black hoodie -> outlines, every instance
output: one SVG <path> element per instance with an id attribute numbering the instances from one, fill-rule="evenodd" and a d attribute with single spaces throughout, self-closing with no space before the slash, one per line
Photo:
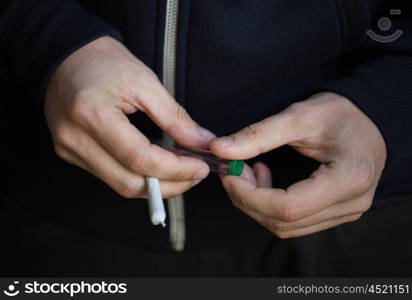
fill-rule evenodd
<path id="1" fill-rule="evenodd" d="M 408 131 L 412 125 L 412 3 L 408 1 L 350 0 L 257 0 L 179 0 L 177 33 L 176 98 L 197 122 L 220 136 L 232 133 L 247 125 L 279 112 L 292 103 L 303 100 L 320 91 L 331 91 L 344 95 L 355 103 L 375 122 L 385 138 L 388 150 L 388 160 L 372 209 L 384 204 L 390 195 L 412 194 L 412 139 Z M 168 230 L 150 225 L 146 201 L 139 199 L 124 199 L 90 174 L 61 160 L 54 154 L 50 136 L 45 124 L 42 109 L 43 94 L 49 78 L 59 63 L 78 48 L 103 35 L 110 35 L 122 41 L 130 51 L 162 77 L 164 34 L 167 0 L 97 0 L 93 1 L 49 0 L 9 0 L 0 2 L 0 73 L 2 94 L 0 128 L 2 133 L 1 166 L 5 179 L 1 184 L 1 196 L 21 203 L 39 215 L 80 230 L 154 247 L 169 247 Z M 186 249 L 190 250 L 222 247 L 257 240 L 272 238 L 272 234 L 231 205 L 217 177 L 211 174 L 206 180 L 185 194 L 186 234 Z M 311 173 L 318 164 L 287 147 L 282 147 L 258 158 L 271 166 L 276 187 L 285 187 Z M 130 117 L 131 121 L 148 135 L 160 136 L 159 130 L 140 113 Z M 365 33 L 370 29 L 383 36 L 402 29 L 404 35 L 390 43 L 379 43 Z M 379 18 L 389 16 L 393 24 L 389 32 L 381 32 L 377 25 Z M 400 9 L 402 14 L 390 15 L 390 9 Z"/>

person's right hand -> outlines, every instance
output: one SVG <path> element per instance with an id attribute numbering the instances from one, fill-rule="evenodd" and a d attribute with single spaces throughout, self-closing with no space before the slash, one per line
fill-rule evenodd
<path id="1" fill-rule="evenodd" d="M 59 157 L 86 170 L 101 179 L 122 196 L 128 198 L 146 198 L 146 190 L 144 176 L 152 176 L 160 179 L 162 194 L 167 198 L 183 193 L 208 175 L 210 169 L 203 161 L 188 157 L 180 157 L 153 144 L 135 127 L 130 123 L 126 115 L 141 111 L 145 113 L 161 128 L 182 145 L 205 148 L 215 136 L 195 123 L 181 106 L 177 104 L 163 87 L 154 73 L 126 49 L 121 43 L 110 37 L 102 37 L 86 45 L 72 54 L 57 68 L 47 87 L 45 103 L 45 114 L 53 139 L 55 150 Z"/>

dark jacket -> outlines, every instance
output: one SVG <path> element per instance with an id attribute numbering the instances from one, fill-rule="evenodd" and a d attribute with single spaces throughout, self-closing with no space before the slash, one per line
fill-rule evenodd
<path id="1" fill-rule="evenodd" d="M 385 204 L 385 196 L 412 193 L 412 140 L 409 131 L 412 127 L 412 35 L 412 4 L 408 1 L 352 0 L 248 0 L 179 0 L 178 21 L 176 99 L 184 105 L 195 120 L 218 135 L 229 134 L 263 118 L 277 113 L 296 101 L 303 100 L 319 91 L 332 91 L 346 96 L 361 108 L 380 128 L 388 148 L 388 162 L 372 209 Z M 45 87 L 53 71 L 64 58 L 83 45 L 99 36 L 110 35 L 122 41 L 131 51 L 161 77 L 166 0 L 73 1 L 67 0 L 2 0 L 0 4 L 0 70 L 2 94 L 0 116 L 2 139 L 1 167 L 5 180 L 1 182 L 1 193 L 3 197 L 19 202 L 39 215 L 80 230 L 154 247 L 168 247 L 168 230 L 150 225 L 146 201 L 139 199 L 123 199 L 103 183 L 78 167 L 67 164 L 55 155 L 42 112 L 42 101 Z M 271 233 L 231 205 L 217 177 L 212 174 L 207 180 L 185 194 L 187 232 L 186 249 L 216 248 L 273 237 Z M 319 164 L 298 154 L 289 147 L 281 147 L 260 158 L 272 168 L 275 187 L 284 187 L 310 174 Z M 365 34 L 368 28 L 383 36 L 399 29 L 405 33 L 393 43 L 378 43 Z M 130 117 L 131 121 L 149 135 L 160 135 L 159 130 L 140 113 Z M 391 15 L 392 29 L 386 33 L 376 27 L 379 18 L 389 15 L 389 9 L 402 9 L 401 15 Z"/>

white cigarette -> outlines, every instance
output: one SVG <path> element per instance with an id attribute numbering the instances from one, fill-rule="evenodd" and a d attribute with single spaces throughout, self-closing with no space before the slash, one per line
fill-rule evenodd
<path id="1" fill-rule="evenodd" d="M 166 214 L 164 204 L 161 193 L 159 181 L 157 178 L 150 177 L 146 177 L 146 181 L 148 193 L 148 198 L 149 210 L 151 221 L 153 225 L 157 225 L 161 224 L 164 228 L 167 225 L 165 224 Z"/>

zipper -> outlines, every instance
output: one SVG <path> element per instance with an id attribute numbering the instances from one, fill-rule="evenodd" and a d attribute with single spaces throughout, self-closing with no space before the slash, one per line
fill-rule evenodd
<path id="1" fill-rule="evenodd" d="M 174 97 L 175 95 L 176 73 L 176 56 L 177 34 L 178 15 L 179 5 L 179 0 L 167 0 L 166 7 L 166 14 L 164 36 L 163 54 L 162 79 L 163 84 L 168 92 Z M 184 208 L 184 199 L 183 195 L 179 195 L 168 200 L 169 226 L 169 237 L 172 249 L 176 251 L 183 251 L 185 244 L 185 233 L 186 235 Z M 166 134 L 163 135 L 163 143 L 169 145 L 173 143 L 173 140 Z"/>

